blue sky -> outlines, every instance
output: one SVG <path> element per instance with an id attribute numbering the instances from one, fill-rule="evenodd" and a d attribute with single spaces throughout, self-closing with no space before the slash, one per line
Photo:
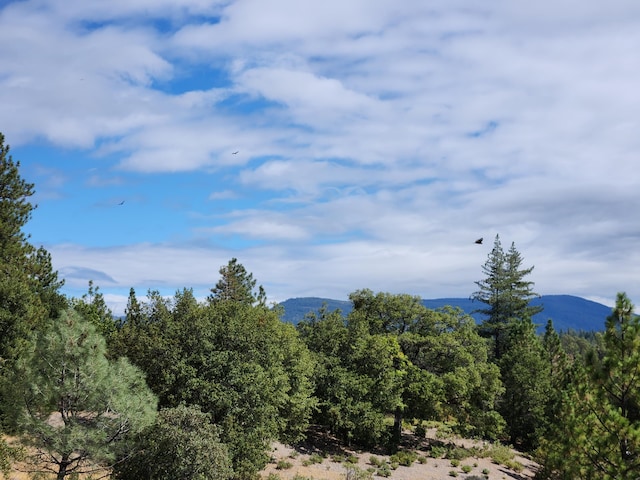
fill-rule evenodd
<path id="1" fill-rule="evenodd" d="M 150 288 L 169 295 L 186 286 L 203 298 L 219 278 L 218 269 L 235 256 L 265 288 L 270 302 L 308 295 L 344 299 L 356 289 L 416 294 L 426 298 L 470 296 L 497 233 L 506 249 L 514 241 L 540 294 L 573 294 L 611 305 L 618 290 L 640 303 L 640 174 L 637 166 L 640 149 L 640 3 L 635 0 L 572 0 L 531 2 L 454 0 L 323 0 L 111 0 L 0 0 L 0 126 L 25 179 L 35 183 L 37 209 L 27 227 L 33 243 L 49 249 L 69 295 L 81 296 L 91 279 L 99 286 L 115 313 L 122 313 L 131 286 L 142 298 Z"/>

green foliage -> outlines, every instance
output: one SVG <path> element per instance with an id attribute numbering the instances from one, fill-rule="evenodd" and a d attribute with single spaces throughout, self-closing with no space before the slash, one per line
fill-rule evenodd
<path id="1" fill-rule="evenodd" d="M 9 478 L 12 462 L 25 460 L 26 452 L 24 448 L 9 445 L 4 438 L 0 437 L 0 475 L 4 478 Z"/>
<path id="2" fill-rule="evenodd" d="M 371 480 L 372 476 L 372 473 L 361 469 L 356 466 L 348 466 L 346 469 L 345 480 Z"/>
<path id="3" fill-rule="evenodd" d="M 98 332 L 109 342 L 110 338 L 115 334 L 117 328 L 111 311 L 107 305 L 101 292 L 98 286 L 94 286 L 93 281 L 89 281 L 88 292 L 79 299 L 72 299 L 71 306 L 85 318 L 95 325 Z"/>
<path id="4" fill-rule="evenodd" d="M 473 467 L 469 465 L 463 465 L 461 468 L 464 473 L 469 473 L 471 472 Z"/>
<path id="5" fill-rule="evenodd" d="M 293 467 L 293 465 L 291 462 L 282 459 L 278 461 L 276 465 L 276 469 L 280 470 L 284 470 L 289 469 Z"/>
<path id="6" fill-rule="evenodd" d="M 38 463 L 47 462 L 60 479 L 72 473 L 87 472 L 87 461 L 108 465 L 114 461 L 117 452 L 130 435 L 140 430 L 153 421 L 156 413 L 156 399 L 147 387 L 142 373 L 125 359 L 111 362 L 107 359 L 104 339 L 95 331 L 95 327 L 74 311 L 63 311 L 60 317 L 35 334 L 29 349 L 25 351 L 14 372 L 15 415 L 25 434 L 22 439 L 36 449 Z"/>
<path id="7" fill-rule="evenodd" d="M 35 208 L 28 199 L 34 195 L 34 186 L 23 179 L 20 174 L 20 162 L 14 162 L 10 154 L 10 147 L 4 144 L 4 137 L 0 132 L 0 363 L 3 368 L 0 371 L 0 423 L 10 428 L 13 418 L 7 410 L 10 402 L 9 397 L 12 387 L 7 378 L 33 330 L 40 328 L 47 320 L 56 316 L 58 311 L 66 306 L 66 301 L 58 291 L 64 282 L 58 280 L 57 273 L 52 268 L 50 255 L 41 247 L 37 249 L 29 243 L 29 238 L 23 230 Z"/>
<path id="8" fill-rule="evenodd" d="M 408 450 L 401 450 L 393 454 L 390 458 L 390 463 L 397 463 L 403 466 L 410 466 L 417 460 L 418 456 L 414 451 Z"/>
<path id="9" fill-rule="evenodd" d="M 293 326 L 280 321 L 278 312 L 263 306 L 239 302 L 223 301 L 198 304 L 190 289 L 177 292 L 172 300 L 164 299 L 154 292 L 150 292 L 148 303 L 138 302 L 134 292 L 130 293 L 126 320 L 114 337 L 113 346 L 130 358 L 145 371 L 151 388 L 158 394 L 161 406 L 199 405 L 203 411 L 211 414 L 213 421 L 221 427 L 220 438 L 228 447 L 233 463 L 234 474 L 238 477 L 251 477 L 263 467 L 268 459 L 267 452 L 271 442 L 277 439 L 290 444 L 303 438 L 316 402 L 311 395 L 313 386 L 311 380 L 314 364 L 312 357 Z"/>
<path id="10" fill-rule="evenodd" d="M 398 445 L 403 419 L 425 419 L 456 418 L 466 433 L 496 439 L 501 433 L 505 422 L 495 410 L 496 402 L 502 390 L 498 368 L 488 362 L 488 348 L 485 340 L 478 335 L 472 318 L 463 314 L 459 309 L 446 308 L 438 311 L 432 311 L 422 306 L 419 298 L 406 295 L 374 294 L 368 290 L 361 290 L 350 295 L 354 308 L 345 320 L 339 312 L 328 312 L 325 308 L 307 317 L 297 328 L 317 359 L 315 396 L 321 401 L 314 422 L 327 426 L 347 442 L 367 446 L 385 444 Z M 391 415 L 395 421 L 390 432 L 383 421 Z"/>
<path id="11" fill-rule="evenodd" d="M 539 337 L 535 333 L 535 327 L 530 321 L 524 320 L 512 327 L 505 352 L 500 361 L 505 392 L 502 398 L 500 411 L 507 424 L 511 443 L 526 451 L 535 450 L 554 418 L 550 416 L 549 403 L 551 396 L 551 363 Z"/>
<path id="12" fill-rule="evenodd" d="M 259 288 L 258 294 L 254 293 L 254 289 L 256 285 L 256 281 L 251 273 L 247 272 L 244 266 L 238 262 L 236 258 L 232 258 L 226 266 L 222 266 L 219 271 L 221 278 L 211 290 L 211 294 L 208 298 L 211 303 L 226 301 L 237 302 L 247 305 L 252 305 L 256 304 L 264 306 L 266 302 L 266 293 L 261 285 Z"/>
<path id="13" fill-rule="evenodd" d="M 463 460 L 472 456 L 474 452 L 467 448 L 455 445 L 451 445 L 446 451 L 445 458 L 452 460 L 452 466 L 458 466 L 461 460 Z M 453 465 L 453 461 L 457 461 L 457 465 Z"/>
<path id="14" fill-rule="evenodd" d="M 548 441 L 543 444 L 541 450 L 546 468 L 539 474 L 540 478 L 561 478 L 566 479 L 591 478 L 627 480 L 635 479 L 640 468 L 640 360 L 640 318 L 633 313 L 634 307 L 625 293 L 618 293 L 615 309 L 607 319 L 601 356 L 594 351 L 588 358 L 583 368 L 577 369 L 572 386 L 565 394 L 560 418 Z"/>
<path id="15" fill-rule="evenodd" d="M 524 279 L 532 272 L 533 268 L 521 269 L 522 258 L 513 243 L 508 251 L 504 252 L 498 235 L 496 235 L 494 246 L 482 268 L 486 277 L 482 280 L 475 282 L 480 289 L 471 295 L 473 299 L 484 303 L 488 307 L 476 310 L 488 317 L 482 324 L 480 329 L 481 333 L 494 339 L 494 357 L 499 360 L 504 352 L 506 338 L 512 323 L 525 319 L 530 319 L 543 308 L 529 305 L 531 299 L 538 295 L 532 291 L 533 283 Z"/>
<path id="16" fill-rule="evenodd" d="M 225 480 L 232 477 L 231 462 L 226 445 L 220 442 L 218 428 L 211 423 L 210 415 L 204 413 L 197 407 L 180 406 L 175 408 L 161 410 L 155 422 L 140 433 L 136 440 L 134 453 L 128 452 L 114 467 L 114 478 L 120 480 L 136 480 L 144 478 L 159 480 L 172 480 L 178 478 L 184 480 Z"/>
<path id="17" fill-rule="evenodd" d="M 505 465 L 509 462 L 514 459 L 514 454 L 511 448 L 508 446 L 495 442 L 487 448 L 483 455 L 486 457 L 491 458 L 492 462 L 496 464 Z"/>

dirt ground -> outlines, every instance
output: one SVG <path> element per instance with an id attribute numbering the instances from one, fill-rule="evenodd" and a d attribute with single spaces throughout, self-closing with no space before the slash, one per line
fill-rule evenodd
<path id="1" fill-rule="evenodd" d="M 289 446 L 278 443 L 273 443 L 270 463 L 259 473 L 264 480 L 271 474 L 275 474 L 282 480 L 291 480 L 295 477 L 317 480 L 346 480 L 347 467 L 343 460 L 347 457 L 355 457 L 359 460 L 352 465 L 363 471 L 374 468 L 369 459 L 374 456 L 380 463 L 389 461 L 389 455 L 379 452 L 365 452 L 346 448 L 334 439 L 324 434 L 317 433 L 309 436 L 309 441 L 301 445 Z M 456 438 L 438 439 L 436 430 L 429 430 L 425 439 L 418 441 L 411 435 L 405 435 L 404 448 L 411 448 L 419 455 L 426 459 L 426 463 L 414 462 L 410 467 L 400 466 L 390 472 L 389 480 L 445 480 L 455 477 L 463 479 L 473 475 L 491 480 L 529 480 L 533 477 L 538 464 L 514 451 L 515 458 L 524 468 L 518 472 L 493 462 L 491 458 L 470 457 L 459 461 L 459 465 L 454 467 L 449 459 L 428 457 L 426 446 L 431 442 L 442 442 L 469 448 L 473 446 L 482 447 L 483 443 L 466 439 Z M 30 475 L 14 470 L 6 480 L 28 480 Z M 312 455 L 317 459 L 322 456 L 322 462 L 310 464 Z M 290 464 L 290 468 L 278 468 L 278 462 Z M 102 474 L 94 474 L 94 478 L 104 477 L 108 472 L 103 471 Z M 372 479 L 385 480 L 373 473 Z M 471 469 L 467 474 L 463 469 L 464 465 Z"/>
<path id="2" fill-rule="evenodd" d="M 345 449 L 329 442 L 319 447 L 315 444 L 293 447 L 278 443 L 274 444 L 270 462 L 260 475 L 265 479 L 271 474 L 276 474 L 281 480 L 291 480 L 295 477 L 304 477 L 316 480 L 345 480 L 347 472 L 347 465 L 340 460 L 347 456 L 354 456 L 359 459 L 356 465 L 362 471 L 371 470 L 375 467 L 370 462 L 370 457 L 375 457 L 380 461 L 389 461 L 389 455 Z M 425 450 L 425 445 L 436 438 L 436 431 L 429 431 L 423 443 L 411 445 L 418 455 L 427 458 L 425 463 L 415 462 L 410 466 L 398 466 L 387 479 L 392 480 L 444 480 L 456 477 L 463 479 L 473 475 L 490 480 L 528 480 L 533 478 L 538 464 L 514 451 L 515 456 L 514 460 L 520 463 L 524 468 L 518 472 L 493 462 L 491 458 L 470 457 L 459 461 L 459 465 L 453 466 L 451 460 L 443 458 L 430 458 Z M 483 443 L 464 439 L 448 438 L 445 442 L 468 448 L 474 446 L 482 447 Z M 310 464 L 310 457 L 315 453 L 316 460 L 319 453 L 324 457 L 321 463 Z M 278 462 L 283 463 L 291 464 L 290 468 L 278 468 Z M 372 479 L 385 480 L 374 472 Z M 464 465 L 471 469 L 467 474 L 463 469 Z"/>

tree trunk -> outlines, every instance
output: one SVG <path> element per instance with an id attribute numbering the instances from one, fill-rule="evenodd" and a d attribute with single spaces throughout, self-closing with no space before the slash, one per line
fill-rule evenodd
<path id="1" fill-rule="evenodd" d="M 402 429 L 402 418 L 403 420 L 402 410 L 400 407 L 396 407 L 394 418 L 393 437 L 394 445 L 398 445 L 400 444 Z"/>
<path id="2" fill-rule="evenodd" d="M 57 475 L 56 480 L 63 480 L 66 478 L 67 474 L 67 469 L 70 463 L 69 460 L 70 455 L 65 453 L 66 454 L 63 454 L 61 459 L 59 463 L 58 462 L 59 469 Z"/>

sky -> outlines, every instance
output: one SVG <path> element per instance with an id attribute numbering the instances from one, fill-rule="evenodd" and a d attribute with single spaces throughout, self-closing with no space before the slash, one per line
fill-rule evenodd
<path id="1" fill-rule="evenodd" d="M 640 303 L 640 8 L 638 0 L 540 0 L 532 3 L 509 0 L 222 0 L 0 0 L 0 128 L 24 179 L 36 185 L 32 202 L 38 205 L 25 229 L 34 245 L 46 247 L 64 284 L 63 293 L 79 298 L 93 280 L 115 314 L 123 314 L 130 287 L 142 300 L 150 289 L 169 296 L 186 287 L 203 299 L 220 278 L 219 269 L 235 257 L 266 291 L 269 302 L 312 296 L 344 300 L 357 289 L 410 294 L 425 298 L 468 297 L 474 293 L 497 234 L 505 251 L 514 243 L 537 293 L 575 295 L 613 306 L 617 292 L 625 291 L 634 303 Z"/>

